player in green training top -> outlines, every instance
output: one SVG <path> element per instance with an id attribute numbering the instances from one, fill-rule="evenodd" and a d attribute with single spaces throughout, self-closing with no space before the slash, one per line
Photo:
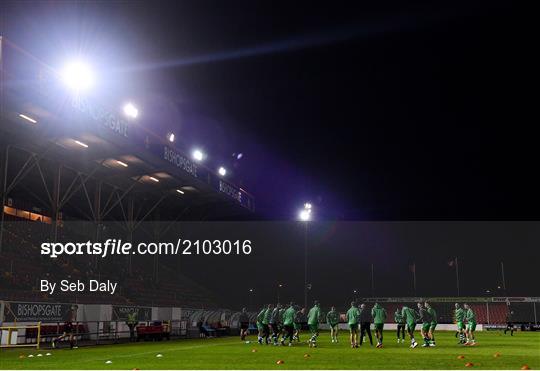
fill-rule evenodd
<path id="1" fill-rule="evenodd" d="M 431 306 L 428 302 L 425 302 L 425 307 L 431 318 L 431 322 L 430 327 L 428 332 L 428 336 L 430 340 L 430 341 L 429 345 L 433 347 L 436 345 L 435 342 L 434 332 L 437 325 L 437 316 L 436 312 Z"/>
<path id="2" fill-rule="evenodd" d="M 424 340 L 424 344 L 421 346 L 426 347 L 430 347 L 429 331 L 431 324 L 431 317 L 429 313 L 426 308 L 421 304 L 423 303 L 417 303 L 419 318 L 422 324 L 421 330 L 421 334 Z"/>
<path id="3" fill-rule="evenodd" d="M 269 323 L 272 334 L 271 336 L 274 346 L 277 346 L 278 344 L 279 337 L 281 330 L 282 317 L 281 316 L 280 311 L 282 308 L 280 303 L 277 303 L 270 316 Z"/>
<path id="4" fill-rule="evenodd" d="M 382 308 L 378 303 L 375 303 L 371 311 L 374 323 L 375 330 L 375 334 L 377 338 L 378 342 L 376 348 L 383 348 L 383 329 L 385 321 L 386 321 L 387 315 L 386 309 Z"/>
<path id="5" fill-rule="evenodd" d="M 331 335 L 332 343 L 338 343 L 339 318 L 339 313 L 336 311 L 334 306 L 332 306 L 330 311 L 326 314 L 326 319 L 331 331 Z"/>
<path id="6" fill-rule="evenodd" d="M 287 308 L 283 307 L 279 309 L 279 317 L 280 323 L 279 328 L 280 332 L 278 334 L 278 339 L 281 334 L 282 338 L 284 334 L 285 334 L 283 322 L 284 316 L 284 314 Z"/>
<path id="7" fill-rule="evenodd" d="M 400 308 L 397 308 L 395 313 L 394 314 L 394 320 L 397 326 L 397 341 L 399 344 L 401 339 L 402 344 L 405 340 L 405 320 L 399 309 Z M 400 333 L 402 335 L 400 340 Z"/>
<path id="8" fill-rule="evenodd" d="M 350 342 L 352 348 L 358 348 L 358 326 L 360 315 L 360 311 L 356 305 L 355 302 L 351 302 L 351 308 L 347 311 L 346 316 L 350 331 Z"/>
<path id="9" fill-rule="evenodd" d="M 306 313 L 306 308 L 302 308 L 296 312 L 295 317 L 294 324 L 294 328 L 295 330 L 293 339 L 299 342 L 300 342 L 300 332 L 302 328 L 302 325 L 306 323 L 307 322 Z"/>
<path id="10" fill-rule="evenodd" d="M 292 346 L 293 337 L 294 331 L 294 323 L 296 312 L 292 302 L 291 302 L 288 308 L 284 311 L 283 316 L 283 322 L 284 332 L 282 336 L 281 345 L 285 345 L 285 339 L 289 339 L 288 346 Z"/>
<path id="11" fill-rule="evenodd" d="M 270 329 L 269 325 L 273 310 L 273 304 L 268 304 L 267 308 L 266 309 L 262 318 L 263 330 L 263 336 L 262 336 L 265 341 L 265 345 L 269 343 Z M 262 344 L 262 339 L 261 342 Z"/>
<path id="12" fill-rule="evenodd" d="M 475 338 L 476 322 L 476 318 L 475 314 L 473 310 L 468 304 L 464 304 L 465 312 L 465 318 L 467 322 L 466 332 L 467 340 L 465 344 L 466 345 L 476 345 Z"/>
<path id="13" fill-rule="evenodd" d="M 315 301 L 313 307 L 309 310 L 308 315 L 308 326 L 311 333 L 311 337 L 309 340 L 309 347 L 317 347 L 316 343 L 318 335 L 319 335 L 318 328 L 321 315 L 320 306 L 318 302 L 319 301 Z"/>
<path id="14" fill-rule="evenodd" d="M 465 311 L 460 307 L 459 303 L 455 303 L 455 307 L 454 316 L 457 327 L 457 333 L 459 336 L 459 344 L 464 344 L 465 342 L 465 325 L 464 327 Z"/>
<path id="15" fill-rule="evenodd" d="M 404 305 L 402 309 L 402 316 L 403 316 L 406 323 L 406 325 L 407 331 L 410 337 L 411 344 L 410 348 L 416 348 L 418 344 L 415 340 L 414 336 L 414 332 L 416 325 L 416 315 L 414 310 L 405 305 Z"/>
<path id="16" fill-rule="evenodd" d="M 258 314 L 256 320 L 256 324 L 258 331 L 258 340 L 259 344 L 262 344 L 264 330 L 263 321 L 264 316 L 267 308 L 265 307 L 264 306 Z"/>

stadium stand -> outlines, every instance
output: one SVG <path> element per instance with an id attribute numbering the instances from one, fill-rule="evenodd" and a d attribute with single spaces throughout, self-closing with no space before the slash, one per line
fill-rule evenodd
<path id="1" fill-rule="evenodd" d="M 198 308 L 216 306 L 210 292 L 168 266 L 166 260 L 160 264 L 161 277 L 157 282 L 142 266 L 134 266 L 130 275 L 127 271 L 124 262 L 109 259 L 97 268 L 86 259 L 75 256 L 52 259 L 40 256 L 39 243 L 44 240 L 43 223 L 30 221 L 17 221 L 11 216 L 11 223 L 5 223 L 4 248 L 0 254 L 0 270 L 2 277 L 0 284 L 3 300 L 52 301 L 78 303 L 98 303 L 193 307 Z M 85 293 L 81 296 L 64 293 L 55 293 L 54 299 L 39 291 L 39 278 L 58 280 L 67 278 L 84 280 L 98 275 L 104 279 L 108 278 L 121 282 L 121 291 L 119 295 Z"/>

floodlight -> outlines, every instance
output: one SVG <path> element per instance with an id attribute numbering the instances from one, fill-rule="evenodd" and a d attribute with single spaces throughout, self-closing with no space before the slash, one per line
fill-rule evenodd
<path id="1" fill-rule="evenodd" d="M 175 138 L 175 134 L 171 132 L 172 133 L 168 133 L 167 136 L 167 140 L 172 143 L 173 141 L 174 143 Z"/>
<path id="2" fill-rule="evenodd" d="M 302 221 L 309 221 L 311 218 L 311 214 L 310 210 L 304 209 L 299 212 L 299 219 Z"/>
<path id="3" fill-rule="evenodd" d="M 220 168 L 219 166 L 218 172 L 220 176 L 225 176 L 227 173 L 226 167 L 225 169 L 222 165 Z"/>
<path id="4" fill-rule="evenodd" d="M 128 164 L 119 160 L 116 160 L 116 163 L 124 167 L 128 167 Z"/>
<path id="5" fill-rule="evenodd" d="M 304 204 L 304 208 L 307 210 L 311 210 L 312 208 L 312 204 L 308 202 Z"/>
<path id="6" fill-rule="evenodd" d="M 137 118 L 138 114 L 138 110 L 133 103 L 126 103 L 123 107 L 123 111 L 126 116 L 133 119 Z"/>
<path id="7" fill-rule="evenodd" d="M 92 86 L 94 82 L 94 77 L 92 72 L 90 68 L 84 63 L 80 61 L 75 61 L 66 65 L 62 73 L 62 78 L 64 83 L 71 89 L 77 92 L 84 90 L 86 90 Z"/>
<path id="8" fill-rule="evenodd" d="M 197 149 L 193 151 L 192 154 L 193 159 L 197 161 L 202 161 L 204 159 L 205 155 L 201 150 Z"/>
<path id="9" fill-rule="evenodd" d="M 23 118 L 23 119 L 32 123 L 34 124 L 38 123 L 36 122 L 38 121 L 24 114 L 19 114 L 19 117 Z"/>
<path id="10" fill-rule="evenodd" d="M 159 179 L 156 178 L 152 176 L 150 176 L 149 179 L 157 183 L 158 181 L 159 183 Z"/>
<path id="11" fill-rule="evenodd" d="M 87 148 L 89 147 L 88 144 L 85 143 L 78 140 L 74 140 L 74 142 L 78 145 L 82 147 Z"/>
<path id="12" fill-rule="evenodd" d="M 177 192 L 180 194 L 185 194 L 185 192 L 180 189 L 176 189 L 176 193 Z"/>

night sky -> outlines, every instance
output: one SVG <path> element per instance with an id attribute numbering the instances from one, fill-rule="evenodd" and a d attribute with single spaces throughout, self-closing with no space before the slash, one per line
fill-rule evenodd
<path id="1" fill-rule="evenodd" d="M 474 2 L 330 2 L 319 5 L 314 2 L 241 1 L 25 2 L 4 1 L 0 7 L 0 33 L 54 67 L 78 51 L 90 60 L 102 76 L 102 96 L 119 105 L 127 96 L 136 101 L 141 109 L 141 123 L 158 133 L 177 132 L 180 147 L 201 146 L 209 153 L 210 161 L 225 163 L 232 171 L 233 180 L 255 195 L 258 219 L 291 220 L 305 201 L 312 201 L 317 220 L 535 220 L 540 216 L 538 169 L 538 140 L 527 112 L 532 106 L 529 66 L 533 43 L 527 46 L 530 31 L 522 13 L 508 1 Z M 411 289 L 409 284 L 402 290 L 393 290 L 392 281 L 408 274 L 407 267 L 415 260 L 425 267 L 422 286 L 456 253 L 455 246 L 439 246 L 434 250 L 428 246 L 404 248 L 392 258 L 380 293 L 394 295 Z M 516 247 L 509 243 L 490 251 L 490 277 L 470 289 L 470 294 L 479 294 L 497 285 L 499 259 L 513 259 L 510 250 L 537 259 L 527 244 Z M 520 268 L 523 263 L 515 256 L 508 269 L 525 289 L 528 281 Z M 372 259 L 383 265 L 386 257 L 374 256 L 342 274 L 366 273 Z M 239 288 L 238 301 L 248 287 L 241 274 L 231 273 L 230 284 Z M 275 284 L 262 277 L 252 282 L 272 297 Z M 488 247 L 480 244 L 470 255 L 470 261 L 482 260 Z M 453 275 L 445 273 L 444 294 L 453 295 Z M 355 250 L 343 248 L 334 258 L 345 259 Z M 358 285 L 352 281 L 338 290 L 344 295 Z M 474 283 L 475 265 L 463 266 Z M 338 286 L 345 276 L 337 275 L 329 284 Z M 431 267 L 429 254 L 435 252 L 437 264 Z M 435 293 L 433 287 L 425 286 L 425 293 Z"/>

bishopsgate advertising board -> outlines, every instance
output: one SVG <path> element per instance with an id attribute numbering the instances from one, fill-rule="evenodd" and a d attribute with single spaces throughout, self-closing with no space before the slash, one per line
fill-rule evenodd
<path id="1" fill-rule="evenodd" d="M 6 302 L 4 309 L 4 322 L 12 322 L 16 321 L 21 322 L 35 322 L 39 321 L 50 322 L 62 322 L 72 319 L 74 311 L 76 311 L 77 306 L 71 304 L 51 303 L 14 302 Z"/>
<path id="2" fill-rule="evenodd" d="M 149 307 L 123 306 L 113 306 L 112 310 L 113 316 L 113 320 L 127 320 L 129 314 L 135 313 L 138 321 L 151 321 L 152 309 Z"/>

